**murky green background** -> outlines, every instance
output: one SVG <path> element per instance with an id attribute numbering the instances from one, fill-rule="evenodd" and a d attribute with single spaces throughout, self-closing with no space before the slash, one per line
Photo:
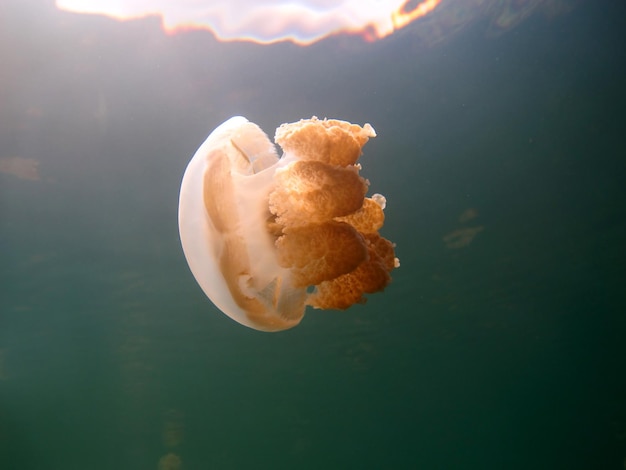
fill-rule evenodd
<path id="1" fill-rule="evenodd" d="M 156 20 L 120 23 L 103 18 L 57 12 L 50 2 L 5 0 L 0 8 L 0 160 L 20 157 L 26 168 L 20 178 L 10 171 L 0 172 L 0 469 L 412 468 L 444 469 L 621 469 L 626 455 L 626 268 L 626 91 L 625 3 L 595 0 L 550 20 L 538 14 L 495 37 L 485 18 L 430 44 L 418 24 L 382 42 L 366 43 L 357 38 L 334 38 L 309 47 L 217 43 L 207 32 L 164 36 Z M 362 173 L 389 202 L 383 235 L 396 242 L 402 265 L 386 291 L 345 312 L 310 311 L 297 329 L 267 335 L 242 327 L 219 313 L 205 297 L 187 268 L 177 234 L 177 199 L 181 176 L 191 155 L 214 127 L 234 114 L 243 114 L 271 134 L 279 124 L 315 115 L 372 123 L 379 136 L 366 145 Z"/>

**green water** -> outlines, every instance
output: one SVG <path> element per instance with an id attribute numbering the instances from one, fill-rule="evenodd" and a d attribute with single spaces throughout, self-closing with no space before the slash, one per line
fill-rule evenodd
<path id="1" fill-rule="evenodd" d="M 498 37 L 487 36 L 480 21 L 435 46 L 422 45 L 409 32 L 373 45 L 341 37 L 305 48 L 288 45 L 221 44 L 200 33 L 166 37 L 152 21 L 123 23 L 56 12 L 46 2 L 6 2 L 0 52 L 0 156 L 39 160 L 39 181 L 0 172 L 0 469 L 414 468 L 441 469 L 621 469 L 626 455 L 626 293 L 626 188 L 624 7 L 616 1 L 589 2 L 551 21 L 536 16 Z M 187 267 L 178 239 L 176 214 L 179 183 L 190 156 L 214 127 L 234 114 L 243 114 L 270 133 L 281 123 L 317 115 L 371 123 L 379 135 L 364 147 L 363 174 L 388 201 L 383 235 L 396 242 L 401 265 L 386 291 L 345 312 L 309 311 L 301 325 L 284 333 L 265 334 L 242 327 L 221 314 L 204 296 Z M 448 247 L 444 238 L 455 231 L 482 228 L 462 247 Z"/>

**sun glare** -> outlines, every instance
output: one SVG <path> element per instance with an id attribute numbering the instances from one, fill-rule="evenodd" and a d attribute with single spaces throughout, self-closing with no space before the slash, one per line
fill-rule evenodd
<path id="1" fill-rule="evenodd" d="M 250 41 L 261 44 L 289 41 L 301 45 L 309 45 L 332 35 L 343 34 L 361 35 L 364 39 L 372 41 L 386 37 L 431 12 L 440 4 L 442 0 L 341 0 L 330 2 L 326 0 L 279 0 L 269 1 L 249 0 L 213 1 L 183 0 L 174 2 L 165 0 L 57 0 L 56 5 L 59 9 L 71 12 L 87 14 L 99 14 L 120 20 L 130 20 L 159 15 L 164 29 L 168 34 L 191 30 L 209 30 L 221 41 Z"/>

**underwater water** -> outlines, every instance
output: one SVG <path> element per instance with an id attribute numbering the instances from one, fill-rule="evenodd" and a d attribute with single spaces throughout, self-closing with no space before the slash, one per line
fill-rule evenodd
<path id="1" fill-rule="evenodd" d="M 235 468 L 620 469 L 626 465 L 626 293 L 626 163 L 626 97 L 625 4 L 611 1 L 588 1 L 559 16 L 532 15 L 502 34 L 492 34 L 486 18 L 427 42 L 418 23 L 376 43 L 349 36 L 332 37 L 311 45 L 218 42 L 207 31 L 165 35 L 155 18 L 128 22 L 58 11 L 50 2 L 10 0 L 2 6 L 0 41 L 0 469 L 231 469 Z M 382 235 L 395 243 L 400 264 L 386 290 L 345 311 L 309 310 L 298 327 L 278 333 L 256 332 L 229 319 L 207 299 L 188 268 L 179 239 L 177 216 L 180 181 L 191 156 L 214 128 L 233 115 L 244 115 L 271 136 L 280 124 L 314 116 L 371 124 L 378 134 L 363 149 L 361 174 L 388 200 Z"/>

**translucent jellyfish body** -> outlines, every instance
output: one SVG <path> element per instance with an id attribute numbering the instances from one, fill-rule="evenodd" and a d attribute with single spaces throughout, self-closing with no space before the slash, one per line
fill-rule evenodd
<path id="1" fill-rule="evenodd" d="M 365 301 L 364 294 L 380 291 L 390 282 L 390 271 L 399 265 L 392 243 L 377 234 L 384 221 L 385 198 L 378 194 L 365 198 L 369 183 L 359 175 L 361 148 L 375 133 L 371 125 L 358 126 L 344 121 L 311 119 L 282 125 L 276 131 L 275 141 L 285 152 L 279 159 L 275 146 L 258 126 L 239 116 L 229 119 L 212 132 L 190 161 L 183 177 L 179 202 L 179 228 L 182 247 L 193 275 L 205 293 L 222 312 L 243 325 L 262 331 L 279 331 L 293 327 L 301 321 L 307 306 L 325 309 L 343 309 Z"/>

